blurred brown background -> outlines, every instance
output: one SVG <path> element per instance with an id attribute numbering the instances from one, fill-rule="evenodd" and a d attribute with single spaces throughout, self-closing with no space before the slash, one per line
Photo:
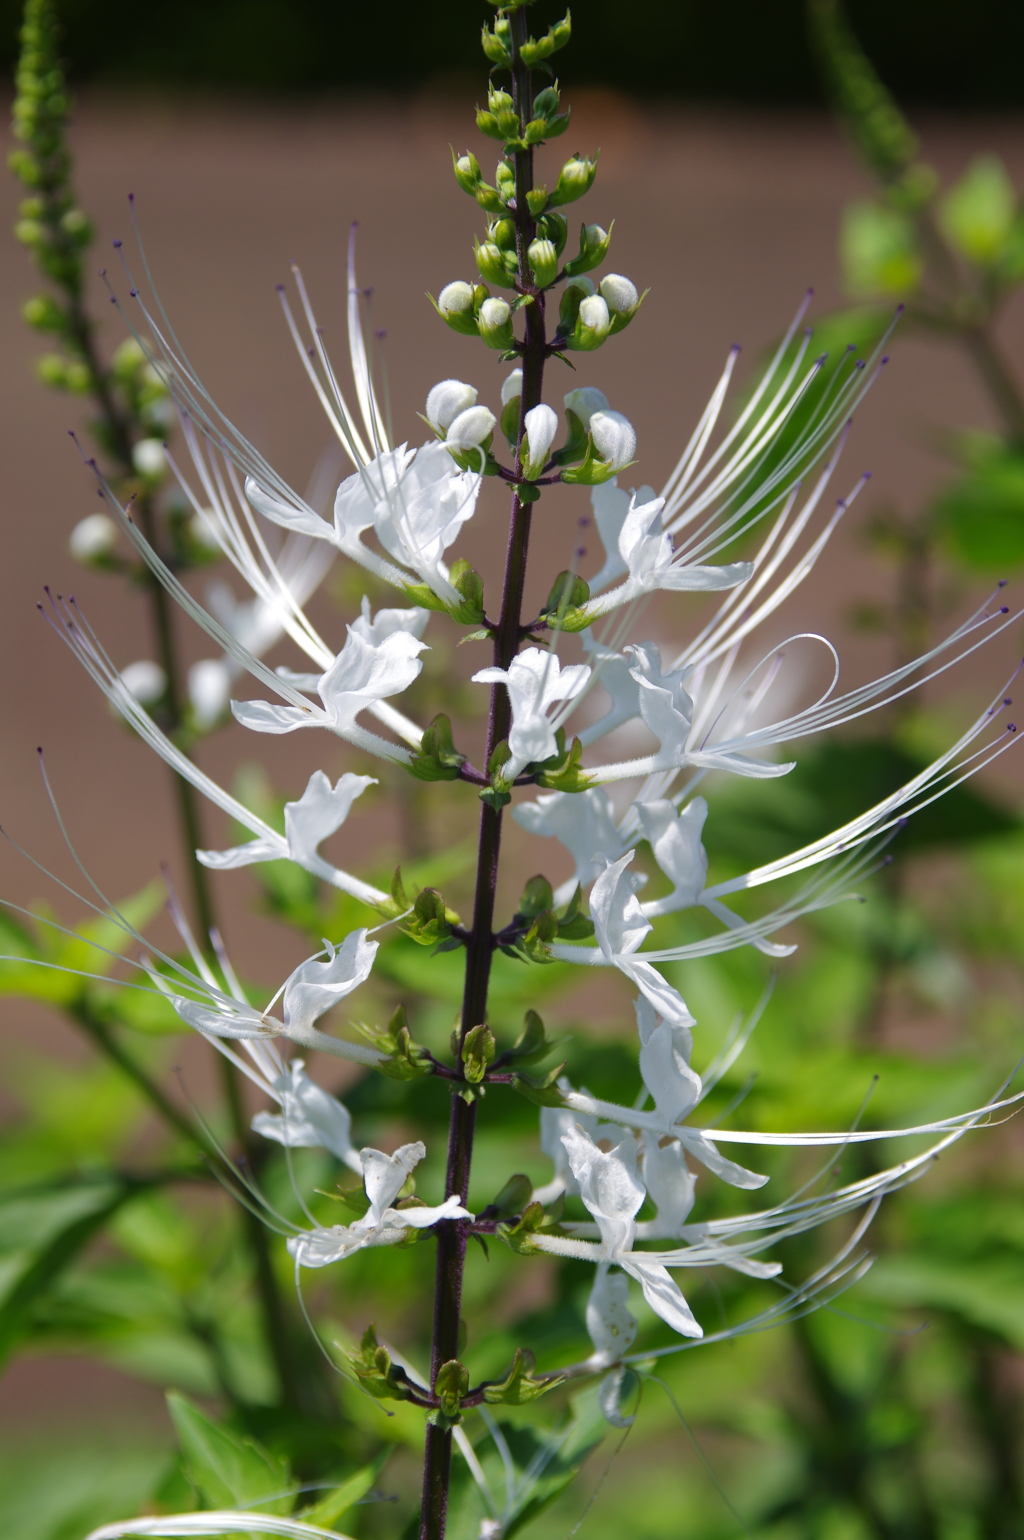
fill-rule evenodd
<path id="1" fill-rule="evenodd" d="M 109 243 L 119 236 L 134 263 L 126 195 L 133 191 L 156 284 L 197 370 L 221 406 L 297 487 L 304 487 L 329 435 L 288 339 L 273 289 L 298 259 L 337 363 L 344 365 L 345 251 L 349 222 L 359 220 L 359 280 L 373 288 L 398 435 L 418 439 L 425 392 L 439 378 L 468 375 L 493 406 L 506 368 L 440 325 L 423 293 L 471 273 L 476 209 L 452 182 L 447 146 L 467 141 L 467 105 L 443 97 L 322 109 L 84 94 L 73 129 L 80 201 L 95 219 L 116 287 L 128 290 Z M 835 244 L 842 205 L 869 188 L 850 150 L 824 114 L 672 109 L 648 114 L 622 97 L 575 93 L 572 149 L 601 147 L 600 175 L 587 217 L 616 223 L 612 266 L 653 290 L 636 324 L 609 349 L 554 377 L 551 391 L 597 383 L 639 430 L 638 480 L 662 483 L 736 340 L 743 344 L 746 369 L 781 332 L 809 284 L 819 313 L 841 305 Z M 4 827 L 44 865 L 72 874 L 40 782 L 34 748 L 42 744 L 61 809 L 87 870 L 113 896 L 136 891 L 166 859 L 175 868 L 176 837 L 167 771 L 123 729 L 35 609 L 44 584 L 75 595 L 119 666 L 152 654 L 141 597 L 72 563 L 66 543 L 73 524 L 98 505 L 89 475 L 65 430 L 83 426 L 77 400 L 47 393 L 32 377 L 40 340 L 25 329 L 17 306 L 39 286 L 24 250 L 0 242 L 4 557 L 0 572 L 0 622 L 4 683 L 0 811 Z M 897 338 L 892 365 L 863 406 L 835 486 L 837 496 L 867 467 L 874 479 L 813 578 L 768 641 L 811 627 L 845 643 L 844 683 L 888 662 L 888 644 L 850 633 L 845 611 L 852 598 L 878 597 L 882 571 L 859 531 L 882 503 L 915 504 L 943 474 L 935 433 L 943 424 L 993 425 L 966 363 L 931 343 Z M 1016 186 L 1024 185 L 1024 120 L 933 116 L 920 122 L 925 156 L 950 180 L 983 148 L 1000 153 Z M 88 1402 L 117 1378 L 21 1365 L 0 1384 L 0 1418 L 50 1417 Z M 232 950 L 242 968 L 268 984 L 298 957 L 277 926 L 247 913 L 244 876 L 217 877 Z M 539 599 L 575 543 L 586 494 L 570 491 L 544 502 L 532 571 Z M 308 734 L 259 741 L 260 756 L 283 789 L 294 795 L 317 764 L 337 774 L 349 761 L 341 748 Z M 460 548 L 493 584 L 503 554 L 505 509 L 492 482 Z M 65 1032 L 34 1008 L 5 1006 L 6 1064 L 26 1039 L 71 1053 Z M 22 904 L 47 891 L 46 881 L 9 847 L 0 851 L 0 891 Z M 234 727 L 200 749 L 201 763 L 223 782 L 255 747 Z M 399 831 L 375 810 L 347 827 L 345 851 L 354 866 L 381 839 L 396 845 Z M 952 690 L 996 687 L 1020 642 L 1012 636 L 953 681 Z M 1024 374 L 1024 301 L 1004 318 L 1003 343 L 1015 370 Z M 110 347 L 123 331 L 97 280 L 94 297 Z M 207 811 L 207 843 L 226 843 L 225 819 Z M 4 181 L 3 228 L 13 223 L 18 189 Z M 190 660 L 213 651 L 191 634 L 183 639 Z M 456 662 L 467 673 L 484 661 L 468 647 Z M 1001 782 L 1013 794 L 1020 774 L 1010 761 Z"/>

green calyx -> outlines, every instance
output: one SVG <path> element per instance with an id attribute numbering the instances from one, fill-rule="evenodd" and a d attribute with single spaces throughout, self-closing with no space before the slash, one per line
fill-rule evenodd
<path id="1" fill-rule="evenodd" d="M 490 1383 L 483 1388 L 483 1399 L 486 1404 L 519 1406 L 527 1404 L 565 1381 L 565 1376 L 558 1374 L 537 1378 L 533 1373 L 535 1362 L 533 1353 L 517 1347 L 511 1368 L 503 1381 Z"/>
<path id="2" fill-rule="evenodd" d="M 485 1023 L 470 1028 L 462 1042 L 460 1055 L 466 1080 L 473 1085 L 480 1085 L 496 1055 L 496 1044 L 493 1032 Z"/>
<path id="3" fill-rule="evenodd" d="M 424 732 L 419 750 L 414 751 L 407 767 L 410 773 L 422 781 L 449 781 L 459 779 L 461 767 L 465 762 L 466 756 L 458 752 L 454 745 L 450 720 L 445 714 L 441 713 L 434 717 Z"/>
<path id="4" fill-rule="evenodd" d="M 560 573 L 555 579 L 538 621 L 557 631 L 574 632 L 585 629 L 591 623 L 581 608 L 589 602 L 590 596 L 589 586 L 583 578 L 567 569 Z"/>
<path id="5" fill-rule="evenodd" d="M 410 1400 L 414 1389 L 404 1370 L 392 1364 L 388 1350 L 377 1342 L 374 1325 L 369 1325 L 364 1333 L 359 1350 L 345 1355 L 360 1386 L 376 1399 Z"/>
<path id="6" fill-rule="evenodd" d="M 460 603 L 450 602 L 438 597 L 425 583 L 408 583 L 404 585 L 404 590 L 412 601 L 419 607 L 446 613 L 459 625 L 477 626 L 484 620 L 483 597 L 483 582 L 480 576 L 467 560 L 460 558 L 452 566 L 449 572 L 449 582 L 461 596 Z M 474 468 L 479 469 L 478 463 Z"/>
<path id="7" fill-rule="evenodd" d="M 532 1241 L 533 1235 L 542 1234 L 563 1234 L 559 1224 L 564 1200 L 558 1199 L 549 1212 L 538 1201 L 531 1202 L 516 1220 L 498 1225 L 496 1234 L 511 1249 L 521 1254 L 531 1254 L 540 1249 Z"/>
<path id="8" fill-rule="evenodd" d="M 465 1366 L 456 1358 L 441 1365 L 435 1379 L 434 1394 L 439 1404 L 429 1419 L 436 1426 L 447 1429 L 461 1423 L 461 1404 L 469 1389 L 469 1373 Z"/>
<path id="9" fill-rule="evenodd" d="M 412 1040 L 408 1028 L 404 1007 L 400 1005 L 393 1014 L 387 1028 L 354 1023 L 355 1028 L 381 1052 L 385 1060 L 378 1067 L 387 1077 L 399 1081 L 407 1081 L 431 1075 L 434 1071 L 432 1058 L 426 1048 Z"/>
<path id="10" fill-rule="evenodd" d="M 579 885 L 562 913 L 555 912 L 553 891 L 547 879 L 539 874 L 528 881 L 513 921 L 519 932 L 514 939 L 501 943 L 501 950 L 508 955 L 527 961 L 545 963 L 550 961 L 550 946 L 555 942 L 587 939 L 594 934 L 594 925 L 581 911 L 582 892 Z M 530 1048 L 530 1058 L 543 1057 L 543 1053 Z M 538 1016 L 537 1020 L 543 1042 L 543 1026 Z"/>

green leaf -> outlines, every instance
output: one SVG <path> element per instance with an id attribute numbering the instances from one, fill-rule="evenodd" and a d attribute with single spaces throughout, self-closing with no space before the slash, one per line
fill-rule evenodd
<path id="1" fill-rule="evenodd" d="M 243 1505 L 260 1512 L 283 1516 L 292 1510 L 291 1475 L 287 1463 L 264 1448 L 250 1437 L 244 1437 L 214 1422 L 179 1392 L 169 1392 L 166 1402 L 178 1436 L 187 1475 L 205 1502 L 215 1509 L 234 1508 Z"/>
<path id="2" fill-rule="evenodd" d="M 529 1176 L 518 1173 L 509 1178 L 487 1208 L 501 1218 L 511 1218 L 522 1214 L 529 1204 L 533 1189 L 533 1184 Z"/>
<path id="3" fill-rule="evenodd" d="M 349 1509 L 359 1502 L 374 1488 L 392 1451 L 390 1447 L 386 1447 L 372 1461 L 350 1476 L 334 1491 L 309 1508 L 302 1510 L 299 1516 L 303 1522 L 331 1529 Z"/>
<path id="4" fill-rule="evenodd" d="M 28 1317 L 112 1216 L 142 1189 L 139 1182 L 116 1178 L 72 1180 L 16 1190 L 0 1203 L 0 1363 L 6 1358 L 25 1330 Z"/>
<path id="5" fill-rule="evenodd" d="M 486 1024 L 479 1024 L 468 1031 L 462 1044 L 462 1058 L 466 1079 L 472 1084 L 479 1084 L 483 1081 L 488 1067 L 494 1059 L 496 1051 L 494 1034 Z"/>
<path id="6" fill-rule="evenodd" d="M 1012 230 L 1017 211 L 1014 190 L 1001 160 L 996 155 L 986 154 L 975 158 L 963 176 L 946 195 L 939 207 L 939 216 L 944 233 L 953 246 L 971 261 L 982 266 L 990 266 L 1000 259 Z"/>
<path id="7" fill-rule="evenodd" d="M 1024 453 L 995 439 L 974 439 L 964 447 L 969 466 L 967 473 L 941 492 L 934 504 L 939 524 L 954 555 L 969 566 L 988 574 L 1002 575 L 1024 564 Z"/>

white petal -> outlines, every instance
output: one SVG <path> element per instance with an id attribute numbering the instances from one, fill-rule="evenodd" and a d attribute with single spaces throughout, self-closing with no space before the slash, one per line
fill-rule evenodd
<path id="1" fill-rule="evenodd" d="M 303 1033 L 325 1012 L 347 995 L 369 976 L 378 947 L 377 941 L 368 941 L 366 929 L 359 929 L 349 934 L 328 960 L 322 961 L 315 957 L 303 962 L 290 976 L 283 989 L 283 1018 L 288 1035 L 301 1042 Z"/>
<path id="2" fill-rule="evenodd" d="M 437 383 L 430 391 L 426 402 L 425 415 L 433 428 L 446 432 L 458 415 L 476 403 L 478 391 L 472 386 L 453 378 Z"/>
<path id="3" fill-rule="evenodd" d="M 677 1332 L 684 1336 L 698 1338 L 703 1337 L 703 1332 L 675 1281 L 661 1263 L 647 1260 L 639 1253 L 634 1252 L 619 1258 L 620 1265 L 640 1283 L 646 1300 L 653 1310 Z"/>

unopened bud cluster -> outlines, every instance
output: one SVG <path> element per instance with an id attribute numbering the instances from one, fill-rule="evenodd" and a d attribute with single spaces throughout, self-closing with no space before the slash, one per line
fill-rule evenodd
<path id="1" fill-rule="evenodd" d="M 483 51 L 494 67 L 485 107 L 476 110 L 477 129 L 504 147 L 492 181 L 487 180 L 473 151 L 453 152 L 454 179 L 488 216 L 484 236 L 473 241 L 477 280 L 458 279 L 446 285 L 433 303 L 451 329 L 477 338 L 510 362 L 520 358 L 526 346 L 516 335 L 516 314 L 534 303 L 547 307 L 547 294 L 562 284 L 557 320 L 546 345 L 548 353 L 593 352 L 629 324 L 645 297 L 628 277 L 612 273 L 596 280 L 587 275 L 607 260 L 612 231 L 594 222 L 580 225 L 577 249 L 570 245 L 568 219 L 560 210 L 589 193 L 597 175 L 597 158 L 575 153 L 561 167 L 553 187 L 533 184 L 533 150 L 566 130 L 571 114 L 562 105 L 557 80 L 534 92 L 531 73 L 570 39 L 569 15 L 541 37 L 516 40 L 512 14 L 520 7 L 503 7 L 492 26 L 483 28 Z M 503 387 L 499 428 L 518 458 L 517 476 L 529 483 L 554 470 L 563 479 L 591 484 L 609 477 L 634 457 L 635 439 L 627 421 L 609 408 L 604 396 L 590 409 L 580 405 L 578 390 L 566 397 L 567 438 L 561 449 L 554 448 L 560 420 L 552 407 L 538 405 L 521 412 L 522 370 L 516 370 Z M 458 459 L 471 446 L 464 428 L 434 412 L 436 388 L 426 415 Z M 487 409 L 475 407 L 471 410 L 487 413 L 488 428 L 473 439 L 474 446 L 488 448 L 494 419 Z M 496 474 L 500 468 L 488 452 L 487 470 Z"/>

